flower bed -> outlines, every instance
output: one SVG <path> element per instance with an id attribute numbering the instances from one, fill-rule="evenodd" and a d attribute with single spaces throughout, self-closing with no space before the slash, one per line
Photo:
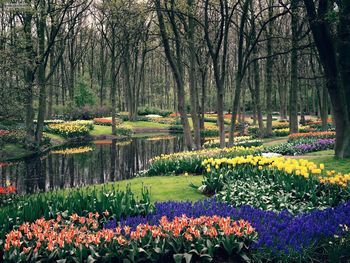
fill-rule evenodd
<path id="1" fill-rule="evenodd" d="M 297 133 L 289 135 L 288 140 L 290 142 L 295 140 L 306 139 L 313 139 L 318 138 L 322 139 L 331 138 L 335 138 L 336 133 L 334 132 L 310 132 L 306 133 Z"/>
<path id="2" fill-rule="evenodd" d="M 0 144 L 9 143 L 17 143 L 21 144 L 25 142 L 26 135 L 25 130 L 17 129 L 15 130 L 0 130 Z"/>
<path id="3" fill-rule="evenodd" d="M 16 261 L 37 262 L 37 259 L 50 261 L 63 259 L 67 262 L 75 262 L 82 257 L 91 261 L 101 261 L 108 260 L 114 262 L 131 262 L 147 261 L 156 262 L 163 262 L 164 259 L 172 257 L 176 262 L 181 262 L 184 258 L 188 261 L 194 258 L 205 258 L 209 261 L 220 248 L 229 256 L 245 255 L 250 245 L 257 237 L 255 229 L 245 220 L 234 221 L 229 217 L 209 216 L 202 216 L 198 218 L 190 218 L 183 215 L 170 221 L 164 215 L 156 225 L 140 224 L 132 231 L 129 226 L 119 227 L 112 229 L 99 229 L 99 213 L 89 213 L 89 217 L 81 217 L 76 214 L 71 215 L 69 219 L 65 219 L 59 216 L 54 220 L 37 219 L 34 223 L 27 223 L 20 225 L 18 229 L 12 231 L 7 235 L 5 243 L 5 260 Z M 108 210 L 103 215 L 108 216 Z"/>
<path id="4" fill-rule="evenodd" d="M 94 118 L 93 121 L 95 125 L 110 126 L 112 126 L 112 118 Z M 122 120 L 118 118 L 116 118 L 116 125 L 118 125 L 122 123 Z"/>
<path id="5" fill-rule="evenodd" d="M 181 123 L 179 118 L 165 117 L 156 118 L 152 118 L 148 117 L 148 121 L 156 123 L 164 124 L 175 125 L 180 125 Z"/>
<path id="6" fill-rule="evenodd" d="M 125 124 L 120 124 L 116 126 L 116 133 L 117 135 L 126 136 L 128 137 L 132 135 L 133 131 L 132 126 Z"/>
<path id="7" fill-rule="evenodd" d="M 349 199 L 350 197 L 349 185 L 350 179 L 350 174 L 340 175 L 330 174 L 326 172 L 323 163 L 319 166 L 312 162 L 301 159 L 286 159 L 283 157 L 269 157 L 253 156 L 241 157 L 243 156 L 230 159 L 225 158 L 217 159 L 209 158 L 202 163 L 205 170 L 203 183 L 206 194 L 211 194 L 216 193 L 219 199 L 231 203 L 236 206 L 248 204 L 261 208 L 269 210 L 279 211 L 286 209 L 294 213 L 302 211 L 309 211 L 315 209 L 323 209 L 330 206 L 334 206 Z"/>
<path id="8" fill-rule="evenodd" d="M 229 204 L 212 199 L 195 202 L 176 202 L 172 201 L 159 203 L 155 203 L 155 213 L 145 216 L 127 217 L 122 220 L 122 225 L 128 225 L 133 229 L 139 224 L 156 224 L 165 214 L 170 220 L 185 213 L 188 217 L 197 217 L 201 215 L 211 216 L 215 215 L 225 217 L 229 216 L 234 220 L 242 218 L 249 221 L 256 230 L 258 234 L 258 239 L 257 243 L 253 244 L 253 249 L 247 256 L 252 256 L 258 262 L 266 260 L 270 262 L 309 262 L 310 256 L 313 258 L 324 258 L 328 255 L 320 255 L 324 248 L 330 246 L 329 241 L 334 239 L 334 234 L 341 238 L 344 233 L 341 225 L 350 225 L 350 202 L 331 208 L 293 215 L 285 211 L 278 213 L 270 211 L 266 211 L 246 205 L 239 208 L 236 208 Z M 108 228 L 116 228 L 116 222 L 112 221 L 105 225 Z"/>
<path id="9" fill-rule="evenodd" d="M 84 137 L 88 136 L 89 132 L 89 128 L 85 125 L 78 124 L 74 123 L 65 123 L 61 124 L 52 124 L 48 125 L 48 127 L 47 131 L 51 133 L 57 134 L 65 138 L 73 138 Z"/>
<path id="10" fill-rule="evenodd" d="M 234 146 L 240 146 L 247 147 L 256 146 L 260 146 L 262 145 L 262 141 L 260 140 L 255 140 L 250 136 L 241 136 L 237 137 L 234 137 Z M 203 148 L 216 148 L 220 147 L 220 140 L 218 139 L 213 139 L 206 141 L 203 146 L 205 147 Z M 227 139 L 226 137 L 225 142 L 228 143 L 229 141 L 228 137 Z"/>
<path id="11" fill-rule="evenodd" d="M 60 214 L 65 215 L 76 213 L 81 216 L 86 216 L 88 211 L 95 211 L 101 214 L 108 208 L 111 212 L 111 216 L 118 220 L 123 216 L 146 214 L 152 212 L 153 206 L 150 202 L 150 194 L 148 188 L 143 187 L 141 192 L 140 199 L 136 198 L 129 185 L 123 191 L 116 187 L 106 186 L 98 188 L 96 187 L 90 187 L 82 189 L 72 189 L 65 191 L 54 191 L 46 193 L 35 194 L 28 196 L 19 196 L 16 200 L 16 202 L 12 202 L 8 205 L 0 207 L 0 240 L 4 238 L 6 233 L 12 229 L 17 225 L 27 222 L 33 222 L 37 219 L 42 218 L 51 219 Z"/>
<path id="12" fill-rule="evenodd" d="M 0 185 L 0 207 L 6 205 L 7 205 L 16 200 L 17 194 L 16 195 L 17 190 L 15 186 L 11 185 L 11 183 L 10 182 L 6 182 L 6 185 L 1 187 Z"/>
<path id="13" fill-rule="evenodd" d="M 300 138 L 302 139 L 295 139 L 290 142 L 280 144 L 275 146 L 265 147 L 264 151 L 276 153 L 284 155 L 301 155 L 306 153 L 319 151 L 333 149 L 335 144 L 335 139 L 304 139 Z"/>
<path id="14" fill-rule="evenodd" d="M 201 165 L 202 161 L 209 157 L 226 157 L 228 158 L 241 155 L 256 154 L 260 154 L 262 147 L 250 147 L 236 146 L 231 148 L 222 148 L 224 149 L 217 148 L 200 150 L 196 151 L 182 152 L 158 156 L 150 160 L 149 168 L 141 175 L 152 176 L 161 175 L 176 174 L 180 174 L 186 172 L 191 173 L 195 173 L 199 174 L 203 171 L 203 167 Z"/>

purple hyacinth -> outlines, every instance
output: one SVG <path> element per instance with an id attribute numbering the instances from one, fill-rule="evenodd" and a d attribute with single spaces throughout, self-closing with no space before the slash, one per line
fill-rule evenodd
<path id="1" fill-rule="evenodd" d="M 121 220 L 121 225 L 128 225 L 134 228 L 141 223 L 158 224 L 161 217 L 165 215 L 171 220 L 176 216 L 181 216 L 183 213 L 190 217 L 199 217 L 203 215 L 210 216 L 214 215 L 225 216 L 229 216 L 236 220 L 241 218 L 249 221 L 257 230 L 259 237 L 258 242 L 254 245 L 253 249 L 267 249 L 277 256 L 282 254 L 297 253 L 318 244 L 326 238 L 329 238 L 336 234 L 340 235 L 341 231 L 340 224 L 350 225 L 350 201 L 334 208 L 330 208 L 323 210 L 315 210 L 308 213 L 304 213 L 294 216 L 288 212 L 284 211 L 277 213 L 270 211 L 266 211 L 248 206 L 243 206 L 239 208 L 235 208 L 228 204 L 212 199 L 192 203 L 190 202 L 177 202 L 173 201 L 157 203 L 155 205 L 156 210 L 155 213 L 144 216 L 127 217 Z M 117 221 L 111 221 L 104 225 L 105 228 L 114 229 L 117 225 Z"/>

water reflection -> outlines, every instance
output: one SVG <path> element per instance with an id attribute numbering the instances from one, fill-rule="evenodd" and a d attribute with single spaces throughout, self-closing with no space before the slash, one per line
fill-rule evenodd
<path id="1" fill-rule="evenodd" d="M 169 153 L 181 151 L 183 147 L 182 139 L 178 137 L 168 137 L 156 140 L 142 139 L 135 138 L 129 141 L 97 141 L 93 144 L 86 146 L 81 146 L 55 151 L 45 156 L 24 159 L 18 162 L 7 165 L 0 166 L 0 172 L 2 184 L 8 180 L 12 182 L 17 188 L 20 193 L 30 193 L 40 191 L 48 191 L 60 188 L 69 188 L 102 183 L 132 178 L 136 172 L 145 169 L 150 159 L 162 153 Z"/>

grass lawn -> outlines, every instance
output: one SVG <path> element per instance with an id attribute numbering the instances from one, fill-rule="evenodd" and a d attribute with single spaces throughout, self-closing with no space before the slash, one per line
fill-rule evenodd
<path id="1" fill-rule="evenodd" d="M 191 183 L 200 186 L 203 179 L 203 176 L 155 176 L 157 177 L 152 177 L 134 178 L 134 179 L 117 182 L 115 184 L 119 185 L 123 189 L 128 184 L 130 184 L 133 191 L 136 195 L 139 195 L 142 185 L 150 187 L 151 191 L 151 198 L 152 202 L 173 200 L 178 201 L 184 201 L 188 200 L 192 201 L 196 201 L 200 199 L 204 199 L 204 196 L 188 185 Z"/>
<path id="2" fill-rule="evenodd" d="M 200 186 L 203 178 L 202 176 L 156 176 L 154 177 L 143 177 L 120 181 L 111 183 L 107 183 L 103 185 L 94 185 L 93 188 L 100 188 L 103 186 L 107 188 L 111 186 L 115 185 L 119 186 L 120 190 L 125 190 L 126 185 L 130 184 L 133 192 L 136 196 L 140 197 L 142 185 L 150 188 L 151 194 L 151 202 L 175 200 L 178 201 L 196 201 L 200 199 L 204 199 L 206 197 L 201 194 L 194 189 L 189 186 L 190 183 Z M 69 191 L 69 188 L 64 190 L 58 190 L 64 192 Z M 87 189 L 87 187 L 83 187 L 80 189 Z"/>
<path id="3" fill-rule="evenodd" d="M 166 124 L 162 124 L 144 121 L 131 122 L 127 121 L 123 123 L 129 125 L 134 129 L 151 128 L 157 129 L 158 128 L 165 129 L 170 127 L 170 125 Z M 95 125 L 94 124 L 94 128 L 91 132 L 90 130 L 90 135 L 94 136 L 103 135 L 111 135 L 112 133 L 112 128 L 111 126 Z"/>
<path id="4" fill-rule="evenodd" d="M 266 146 L 274 146 L 278 145 L 282 143 L 286 143 L 288 141 L 288 137 L 271 137 L 273 138 L 269 138 L 263 139 L 263 145 Z"/>
<path id="5" fill-rule="evenodd" d="M 94 136 L 103 135 L 107 135 L 105 134 L 109 135 L 112 134 L 112 128 L 111 126 L 95 125 L 94 124 L 94 128 L 91 132 L 90 130 L 90 135 Z"/>
<path id="6" fill-rule="evenodd" d="M 332 154 L 335 152 L 332 150 L 328 151 L 326 151 L 318 152 L 319 156 L 305 156 L 304 158 L 314 162 L 318 164 L 323 163 L 325 166 L 326 170 L 334 170 L 337 172 L 346 173 L 350 173 L 350 158 L 344 159 L 334 158 L 336 157 L 330 156 L 324 156 L 327 154 Z"/>

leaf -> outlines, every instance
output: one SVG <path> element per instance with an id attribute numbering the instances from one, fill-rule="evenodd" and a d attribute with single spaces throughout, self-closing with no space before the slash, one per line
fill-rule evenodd
<path id="1" fill-rule="evenodd" d="M 173 258 L 175 262 L 176 263 L 181 263 L 184 256 L 182 255 L 184 254 L 175 254 L 174 253 Z"/>
<path id="2" fill-rule="evenodd" d="M 186 261 L 186 263 L 190 263 L 192 258 L 192 254 L 186 253 L 185 252 L 184 257 Z"/>
<path id="3" fill-rule="evenodd" d="M 96 261 L 90 254 L 87 259 L 87 263 L 91 263 L 96 262 Z"/>

